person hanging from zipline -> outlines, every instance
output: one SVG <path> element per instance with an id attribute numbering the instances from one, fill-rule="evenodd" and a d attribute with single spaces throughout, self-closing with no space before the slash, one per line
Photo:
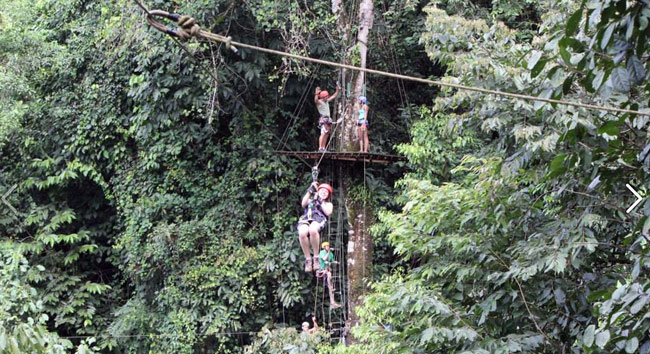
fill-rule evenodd
<path id="1" fill-rule="evenodd" d="M 329 216 L 333 211 L 333 204 L 329 201 L 333 190 L 329 184 L 325 183 L 319 185 L 315 178 L 303 197 L 300 205 L 304 208 L 304 212 L 297 225 L 300 245 L 305 257 L 305 264 L 304 268 L 305 272 L 311 272 L 320 268 L 319 252 L 320 240 L 320 232 L 325 226 Z M 310 243 L 313 250 L 313 260 L 310 251 Z"/>
<path id="2" fill-rule="evenodd" d="M 357 130 L 357 137 L 359 141 L 360 145 L 360 152 L 368 152 L 369 148 L 368 129 L 368 125 L 369 109 L 367 103 L 367 98 L 364 96 L 359 96 L 356 106 L 358 107 Z"/>
<path id="3" fill-rule="evenodd" d="M 316 276 L 320 278 L 324 278 L 324 285 L 329 289 L 330 307 L 333 308 L 338 308 L 342 306 L 336 302 L 334 298 L 334 285 L 331 279 L 332 277 L 332 273 L 330 265 L 336 263 L 333 252 L 330 250 L 330 246 L 329 242 L 322 242 L 322 249 L 319 255 L 320 263 L 320 269 L 316 272 Z"/>
<path id="4" fill-rule="evenodd" d="M 329 102 L 335 99 L 338 95 L 340 91 L 340 87 L 338 84 L 333 95 L 329 95 L 328 91 L 323 90 L 319 87 L 316 86 L 314 100 L 315 104 L 319 113 L 319 124 L 320 134 L 318 142 L 319 143 L 318 152 L 325 152 L 327 147 L 328 138 L 331 131 L 332 124 L 336 124 L 340 123 L 341 119 L 335 122 L 331 119 Z"/>

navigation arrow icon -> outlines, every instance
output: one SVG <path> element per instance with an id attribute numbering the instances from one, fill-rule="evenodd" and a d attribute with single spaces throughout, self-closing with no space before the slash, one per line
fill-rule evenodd
<path id="1" fill-rule="evenodd" d="M 626 187 L 634 194 L 637 199 L 626 211 L 626 213 L 630 213 L 631 209 L 632 210 L 641 202 L 642 198 L 629 184 L 626 184 Z"/>

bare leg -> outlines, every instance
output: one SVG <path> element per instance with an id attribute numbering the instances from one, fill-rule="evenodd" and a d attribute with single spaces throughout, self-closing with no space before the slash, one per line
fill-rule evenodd
<path id="1" fill-rule="evenodd" d="M 328 139 L 329 135 L 328 133 L 324 133 L 326 134 L 321 134 L 319 138 L 319 149 L 326 149 Z"/>
<path id="2" fill-rule="evenodd" d="M 357 137 L 359 141 L 360 145 L 360 150 L 358 151 L 363 152 L 364 150 L 364 143 L 362 130 L 361 126 L 357 126 Z"/>
<path id="3" fill-rule="evenodd" d="M 334 287 L 331 279 L 332 275 L 331 276 L 331 271 L 328 270 L 327 273 L 327 278 L 329 290 L 330 305 L 337 307 L 340 307 L 340 304 L 336 303 L 334 295 Z"/>
<path id="4" fill-rule="evenodd" d="M 309 227 L 306 225 L 300 225 L 298 229 L 299 235 L 299 239 L 300 245 L 306 259 L 310 258 L 311 256 L 309 246 Z"/>
<path id="5" fill-rule="evenodd" d="M 309 232 L 311 245 L 313 250 L 314 257 L 318 256 L 319 255 L 320 247 L 320 242 L 319 227 L 318 223 L 314 222 L 309 226 Z M 315 264 L 314 267 L 318 267 Z"/>
<path id="6" fill-rule="evenodd" d="M 369 143 L 368 132 L 367 128 L 368 127 L 364 128 L 364 135 L 365 145 L 364 143 L 365 148 L 365 152 L 368 152 L 369 150 Z"/>

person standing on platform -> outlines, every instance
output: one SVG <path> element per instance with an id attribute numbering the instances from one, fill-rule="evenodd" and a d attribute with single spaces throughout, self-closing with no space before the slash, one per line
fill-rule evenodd
<path id="1" fill-rule="evenodd" d="M 369 109 L 367 103 L 367 98 L 364 96 L 359 96 L 357 104 L 358 109 L 357 128 L 357 135 L 360 145 L 360 152 L 365 152 L 366 154 L 369 150 L 368 124 Z"/>
<path id="2" fill-rule="evenodd" d="M 319 87 L 316 87 L 315 92 L 314 101 L 319 114 L 319 124 L 320 134 L 318 142 L 318 152 L 324 152 L 326 151 L 328 139 L 331 131 L 332 124 L 336 124 L 342 121 L 332 122 L 329 103 L 337 97 L 340 91 L 340 87 L 338 84 L 333 95 L 330 96 L 328 91 L 323 90 Z"/>

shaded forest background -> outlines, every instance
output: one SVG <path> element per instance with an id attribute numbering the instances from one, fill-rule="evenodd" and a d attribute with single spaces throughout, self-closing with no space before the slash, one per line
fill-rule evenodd
<path id="1" fill-rule="evenodd" d="M 351 331 L 358 342 L 348 347 L 329 345 L 325 332 L 309 338 L 296 334 L 299 324 L 307 318 L 313 299 L 313 283 L 304 273 L 294 227 L 301 195 L 310 181 L 309 165 L 274 154 L 274 149 L 315 150 L 317 129 L 311 95 L 316 85 L 333 90 L 339 71 L 241 49 L 236 55 L 217 45 L 193 40 L 180 45 L 150 27 L 133 1 L 0 0 L 0 191 L 14 208 L 0 207 L 0 352 L 228 353 L 255 352 L 389 353 L 438 352 L 650 352 L 650 200 L 628 214 L 625 210 L 635 199 L 624 185 L 628 183 L 645 193 L 650 187 L 649 116 L 611 113 L 476 94 L 369 75 L 371 151 L 403 154 L 408 162 L 388 168 L 367 168 L 366 182 L 355 187 L 376 208 L 374 265 L 365 302 L 358 310 L 362 324 Z M 648 49 L 650 6 L 646 1 L 377 0 L 369 50 L 369 68 L 493 89 L 649 112 Z M 355 49 L 342 45 L 329 1 L 147 1 L 147 6 L 191 15 L 212 32 L 231 35 L 234 40 L 340 62 L 355 62 Z M 358 0 L 344 3 L 346 16 L 357 16 Z"/>

